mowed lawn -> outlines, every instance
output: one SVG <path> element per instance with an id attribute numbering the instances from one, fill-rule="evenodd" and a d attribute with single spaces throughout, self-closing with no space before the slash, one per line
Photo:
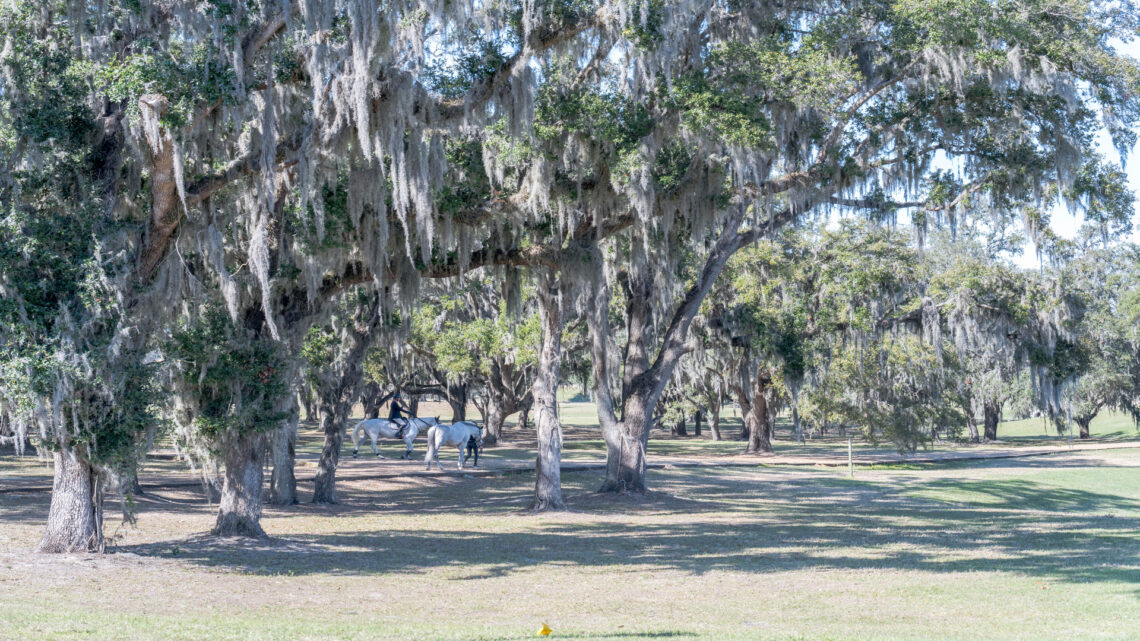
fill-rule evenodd
<path id="1" fill-rule="evenodd" d="M 264 523 L 271 542 L 217 541 L 199 535 L 211 526 L 213 510 L 195 490 L 163 491 L 140 498 L 138 525 L 119 530 L 115 555 L 51 557 L 30 554 L 46 516 L 47 494 L 0 494 L 0 639 L 531 639 L 544 621 L 557 639 L 1140 639 L 1140 449 L 1123 449 L 899 469 L 860 469 L 853 480 L 830 468 L 776 467 L 651 470 L 652 493 L 643 497 L 600 496 L 597 472 L 569 473 L 563 478 L 572 511 L 538 516 L 524 512 L 533 476 L 415 478 L 346 482 L 341 505 L 267 508 Z M 109 508 L 108 531 L 118 525 Z"/>

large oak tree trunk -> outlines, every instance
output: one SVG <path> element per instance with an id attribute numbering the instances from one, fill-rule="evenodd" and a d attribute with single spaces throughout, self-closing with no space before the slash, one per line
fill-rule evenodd
<path id="1" fill-rule="evenodd" d="M 692 322 L 709 290 L 729 259 L 752 236 L 736 232 L 745 214 L 742 208 L 729 216 L 724 229 L 708 256 L 697 280 L 688 290 L 663 331 L 656 357 L 650 362 L 648 346 L 652 327 L 651 278 L 644 263 L 635 260 L 627 284 L 627 347 L 622 385 L 624 411 L 619 431 L 606 425 L 613 422 L 612 403 L 609 417 L 603 417 L 603 410 L 598 407 L 604 434 L 609 431 L 620 438 L 607 437 L 607 477 L 600 491 L 645 490 L 645 451 L 654 412 L 663 390 L 681 356 L 686 353 L 685 342 Z M 604 321 L 608 316 L 608 294 L 601 272 L 603 261 L 597 256 L 596 291 L 591 315 L 591 333 L 602 337 L 592 339 L 595 360 L 605 352 Z M 607 398 L 609 381 L 605 368 L 594 367 L 595 389 L 604 388 Z"/>
<path id="2" fill-rule="evenodd" d="M 992 441 L 997 439 L 997 429 L 998 425 L 1001 420 L 1001 403 L 994 401 L 988 401 L 984 403 L 984 439 L 988 441 Z"/>
<path id="3" fill-rule="evenodd" d="M 218 536 L 266 537 L 265 533 L 261 526 L 263 469 L 267 439 L 261 434 L 231 435 L 226 441 L 224 449 L 224 473 L 217 518 L 212 534 Z"/>
<path id="4" fill-rule="evenodd" d="M 54 465 L 53 487 L 46 530 L 37 548 L 37 552 L 56 553 L 67 553 L 79 551 L 102 552 L 104 545 L 102 530 L 102 492 L 96 472 L 71 449 L 62 449 L 53 453 Z"/>
<path id="5" fill-rule="evenodd" d="M 648 405 L 640 394 L 636 394 L 625 401 L 625 417 L 618 425 L 619 440 L 613 475 L 608 477 L 599 491 L 626 492 L 643 492 L 647 491 L 646 474 L 646 450 L 652 418 L 649 414 Z"/>
<path id="6" fill-rule="evenodd" d="M 532 388 L 534 400 L 538 450 L 536 461 L 536 473 L 535 496 L 532 508 L 536 511 L 566 509 L 562 493 L 560 471 L 563 440 L 558 413 L 557 396 L 562 347 L 562 332 L 564 323 L 562 289 L 554 273 L 547 272 L 539 284 L 538 295 L 542 317 L 542 333 L 537 374 Z"/>

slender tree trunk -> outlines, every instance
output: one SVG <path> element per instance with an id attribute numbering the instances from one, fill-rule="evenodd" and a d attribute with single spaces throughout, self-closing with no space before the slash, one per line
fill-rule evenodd
<path id="1" fill-rule="evenodd" d="M 320 421 L 319 411 L 319 407 L 312 389 L 308 383 L 303 383 L 299 386 L 298 393 L 298 399 L 304 411 L 305 420 L 310 421 Z"/>
<path id="2" fill-rule="evenodd" d="M 321 455 L 314 481 L 313 503 L 336 503 L 336 470 L 339 463 L 339 458 L 343 445 L 347 413 L 344 406 L 351 406 L 351 403 L 326 404 L 322 402 L 321 413 L 321 427 L 324 439 Z"/>
<path id="3" fill-rule="evenodd" d="M 270 503 L 276 505 L 292 505 L 298 502 L 296 485 L 295 466 L 297 431 L 299 412 L 295 396 L 290 395 L 287 400 L 290 404 L 288 409 L 289 415 L 283 426 L 271 434 L 271 450 L 273 466 L 270 489 Z"/>
<path id="4" fill-rule="evenodd" d="M 102 529 L 102 492 L 97 475 L 90 465 L 84 461 L 71 449 L 66 448 L 53 453 L 54 467 L 53 487 L 46 530 L 36 550 L 45 553 L 67 553 L 80 551 L 101 552 L 104 548 Z"/>
<path id="5" fill-rule="evenodd" d="M 265 533 L 261 526 L 263 469 L 267 438 L 261 434 L 242 434 L 229 437 L 224 448 L 224 474 L 217 518 L 212 534 L 218 536 L 266 537 Z"/>
<path id="6" fill-rule="evenodd" d="M 520 409 L 519 414 L 518 427 L 522 429 L 530 429 L 530 413 L 533 407 L 533 399 Z"/>
<path id="7" fill-rule="evenodd" d="M 354 330 L 349 333 L 350 347 L 340 360 L 338 365 L 333 365 L 319 377 L 318 393 L 323 443 L 314 484 L 313 503 L 336 503 L 336 473 L 345 435 L 346 422 L 362 390 L 372 386 L 372 397 L 376 398 L 380 387 L 374 383 L 364 386 L 362 381 L 364 360 L 377 335 L 377 330 L 382 318 L 379 308 L 374 307 L 369 325 L 362 333 Z"/>
<path id="8" fill-rule="evenodd" d="M 537 374 L 532 388 L 535 407 L 538 450 L 536 461 L 536 481 L 533 511 L 560 510 L 566 507 L 562 494 L 560 473 L 562 444 L 562 431 L 558 414 L 557 395 L 562 347 L 563 313 L 562 287 L 559 283 L 555 274 L 548 271 L 543 277 L 537 290 L 542 317 L 542 333 Z"/>
<path id="9" fill-rule="evenodd" d="M 694 436 L 699 438 L 702 434 L 703 409 L 698 408 L 694 415 Z"/>
<path id="10" fill-rule="evenodd" d="M 976 416 L 974 410 L 972 402 L 966 404 L 965 412 L 966 414 L 966 423 L 969 436 L 969 441 L 972 443 L 976 443 L 980 442 L 980 437 L 977 428 Z"/>
<path id="11" fill-rule="evenodd" d="M 681 416 L 675 423 L 672 431 L 674 435 L 679 436 L 685 437 L 689 436 L 687 429 L 686 421 L 685 417 Z"/>
<path id="12" fill-rule="evenodd" d="M 713 438 L 714 441 L 722 441 L 722 436 L 720 426 L 721 405 L 719 401 L 714 402 L 710 402 L 709 409 L 709 423 Z"/>
<path id="13" fill-rule="evenodd" d="M 1001 403 L 994 401 L 988 401 L 984 403 L 984 439 L 988 441 L 992 441 L 997 439 L 997 429 L 998 425 L 1001 420 Z"/>
<path id="14" fill-rule="evenodd" d="M 1079 428 L 1079 439 L 1090 439 L 1090 433 L 1091 417 L 1079 417 L 1075 419 Z"/>

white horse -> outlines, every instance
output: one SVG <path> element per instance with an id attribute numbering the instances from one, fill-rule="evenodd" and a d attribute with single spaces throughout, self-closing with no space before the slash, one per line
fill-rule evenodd
<path id="1" fill-rule="evenodd" d="M 434 460 L 439 470 L 444 471 L 438 459 L 438 454 L 440 447 L 447 445 L 457 446 L 459 455 L 458 464 L 458 469 L 463 470 L 466 459 L 465 449 L 470 439 L 475 438 L 476 448 L 481 448 L 483 443 L 481 428 L 473 422 L 467 421 L 460 421 L 450 425 L 435 425 L 428 430 L 427 445 L 428 449 L 426 454 L 427 468 L 430 472 L 432 460 Z"/>
<path id="2" fill-rule="evenodd" d="M 357 457 L 361 438 L 366 433 L 370 437 L 372 451 L 379 458 L 384 458 L 379 452 L 376 447 L 378 439 L 382 437 L 403 440 L 407 449 L 401 458 L 410 460 L 414 447 L 414 440 L 421 429 L 440 425 L 438 417 L 430 418 L 417 418 L 408 418 L 402 436 L 399 435 L 399 425 L 387 419 L 367 419 L 358 423 L 352 434 L 353 446 L 353 458 Z"/>

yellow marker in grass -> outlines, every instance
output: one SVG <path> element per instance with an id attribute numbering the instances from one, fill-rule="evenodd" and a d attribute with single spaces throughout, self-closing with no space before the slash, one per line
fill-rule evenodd
<path id="1" fill-rule="evenodd" d="M 542 623 L 541 627 L 538 631 L 538 635 L 547 636 L 551 634 L 552 630 L 546 623 Z"/>

